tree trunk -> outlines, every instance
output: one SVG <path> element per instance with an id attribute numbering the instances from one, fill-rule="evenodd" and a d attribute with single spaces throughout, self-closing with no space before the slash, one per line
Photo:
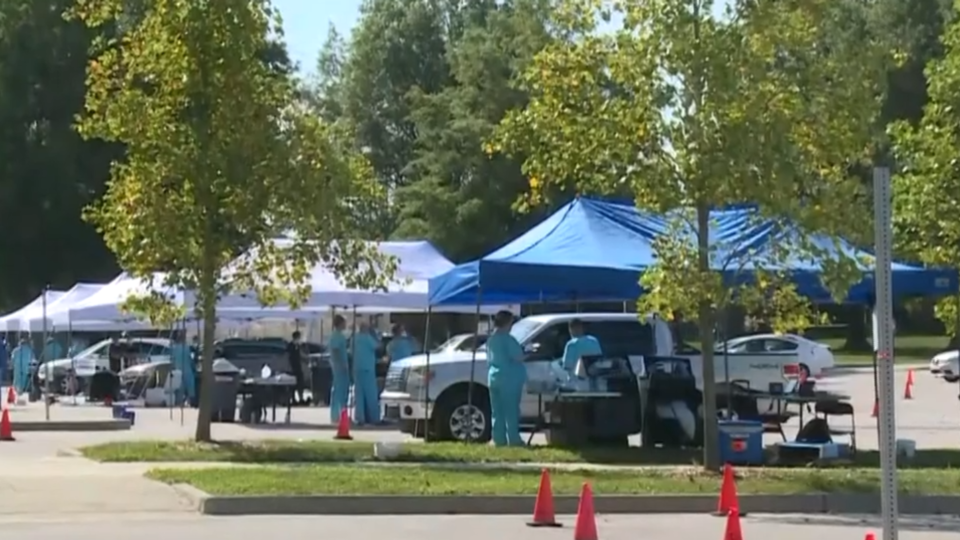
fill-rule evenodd
<path id="1" fill-rule="evenodd" d="M 846 341 L 843 348 L 850 351 L 871 351 L 872 348 L 868 340 L 868 334 L 866 321 L 867 317 L 867 308 L 862 305 L 851 305 L 846 307 L 847 322 L 847 330 Z"/>
<path id="2" fill-rule="evenodd" d="M 709 471 L 717 471 L 720 467 L 717 414 L 716 381 L 714 358 L 714 318 L 713 307 L 709 299 L 702 299 L 699 306 L 699 334 L 702 359 L 703 403 L 703 458 L 704 468 Z M 710 273 L 709 248 L 709 207 L 701 204 L 697 207 L 698 237 L 698 268 L 702 274 Z"/>
<path id="3" fill-rule="evenodd" d="M 198 416 L 195 437 L 196 442 L 212 442 L 212 432 L 211 428 L 213 407 L 213 387 L 215 383 L 213 368 L 214 342 L 216 327 L 217 278 L 214 255 L 211 250 L 206 247 L 212 243 L 204 242 L 204 258 L 197 292 L 201 304 L 200 308 L 203 319 L 202 353 L 201 362 L 201 379 Z"/>

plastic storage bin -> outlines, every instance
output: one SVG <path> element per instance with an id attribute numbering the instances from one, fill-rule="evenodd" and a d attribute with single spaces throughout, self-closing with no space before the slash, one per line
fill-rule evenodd
<path id="1" fill-rule="evenodd" d="M 720 420 L 719 425 L 719 450 L 721 462 L 736 465 L 764 465 L 763 438 L 763 423 L 756 421 L 730 420 Z"/>

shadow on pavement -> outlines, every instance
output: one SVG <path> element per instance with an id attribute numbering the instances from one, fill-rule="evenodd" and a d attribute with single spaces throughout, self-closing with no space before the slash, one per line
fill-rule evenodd
<path id="1" fill-rule="evenodd" d="M 838 526 L 880 530 L 882 525 L 880 516 L 835 516 L 829 515 L 807 516 L 796 516 L 750 515 L 750 521 L 782 524 L 821 526 Z M 900 516 L 899 521 L 899 529 L 910 531 L 928 531 L 947 532 L 960 530 L 960 517 L 956 516 L 930 515 L 932 516 Z"/>

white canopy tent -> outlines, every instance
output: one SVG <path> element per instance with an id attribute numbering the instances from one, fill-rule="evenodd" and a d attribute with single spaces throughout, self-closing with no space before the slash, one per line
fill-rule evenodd
<path id="1" fill-rule="evenodd" d="M 12 332 L 19 331 L 26 331 L 27 327 L 22 327 L 22 320 L 31 313 L 37 310 L 42 311 L 45 303 L 48 307 L 66 293 L 62 291 L 47 290 L 35 299 L 18 310 L 0 318 L 0 331 L 8 331 Z"/>
<path id="2" fill-rule="evenodd" d="M 45 315 L 42 305 L 36 306 L 21 317 L 21 327 L 32 331 L 53 330 L 55 326 L 52 319 L 52 315 L 68 310 L 73 306 L 85 300 L 103 288 L 106 284 L 85 284 L 79 283 L 54 301 L 47 305 Z M 46 323 L 43 316 L 46 315 Z"/>
<path id="3" fill-rule="evenodd" d="M 153 327 L 147 322 L 138 320 L 131 314 L 122 311 L 121 306 L 131 296 L 147 293 L 152 289 L 168 295 L 173 302 L 183 302 L 183 294 L 162 287 L 163 274 L 154 275 L 153 285 L 146 280 L 135 278 L 123 273 L 90 296 L 66 309 L 53 314 L 50 317 L 55 326 L 62 329 L 70 328 L 75 331 L 113 331 L 151 329 Z"/>
<path id="4" fill-rule="evenodd" d="M 327 310 L 331 307 L 351 308 L 371 312 L 410 311 L 425 311 L 429 308 L 428 280 L 452 269 L 455 265 L 441 254 L 429 241 L 406 241 L 401 242 L 383 242 L 375 244 L 382 254 L 397 258 L 397 270 L 394 281 L 388 285 L 386 291 L 361 290 L 348 288 L 327 268 L 321 263 L 312 269 L 309 281 L 312 291 L 310 296 L 304 304 L 302 310 Z M 254 293 L 226 295 L 218 304 L 220 314 L 234 309 L 256 309 L 260 305 Z M 463 306 L 444 306 L 434 311 L 471 313 L 476 311 L 477 305 Z M 481 313 L 494 313 L 510 306 L 481 306 Z M 278 306 L 266 310 L 277 312 L 284 307 Z M 280 244 L 286 240 L 276 240 Z"/>

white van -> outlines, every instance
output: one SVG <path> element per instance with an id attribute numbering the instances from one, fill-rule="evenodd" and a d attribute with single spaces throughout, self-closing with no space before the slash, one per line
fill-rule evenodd
<path id="1" fill-rule="evenodd" d="M 381 401 L 386 407 L 387 417 L 399 421 L 401 431 L 422 437 L 424 426 L 430 424 L 430 439 L 489 441 L 491 432 L 486 353 L 483 348 L 477 351 L 445 351 L 429 355 L 418 355 L 392 363 L 387 375 Z M 583 321 L 586 333 L 595 336 L 600 342 L 606 355 L 636 359 L 643 356 L 681 356 L 689 359 L 698 387 L 702 392 L 702 362 L 699 354 L 689 355 L 678 351 L 667 322 L 655 316 L 642 319 L 632 313 L 566 313 L 530 316 L 516 322 L 511 331 L 527 352 L 528 383 L 554 380 L 550 364 L 561 359 L 569 336 L 568 323 L 575 318 Z M 725 360 L 720 354 L 715 357 L 717 380 L 746 381 L 751 388 L 766 390 L 772 382 L 782 382 L 796 375 L 797 360 L 786 355 L 728 354 Z M 536 423 L 539 405 L 536 395 L 524 391 L 521 409 L 523 424 Z M 473 382 L 473 396 L 468 396 L 471 377 Z M 766 405 L 757 403 L 762 411 Z"/>

